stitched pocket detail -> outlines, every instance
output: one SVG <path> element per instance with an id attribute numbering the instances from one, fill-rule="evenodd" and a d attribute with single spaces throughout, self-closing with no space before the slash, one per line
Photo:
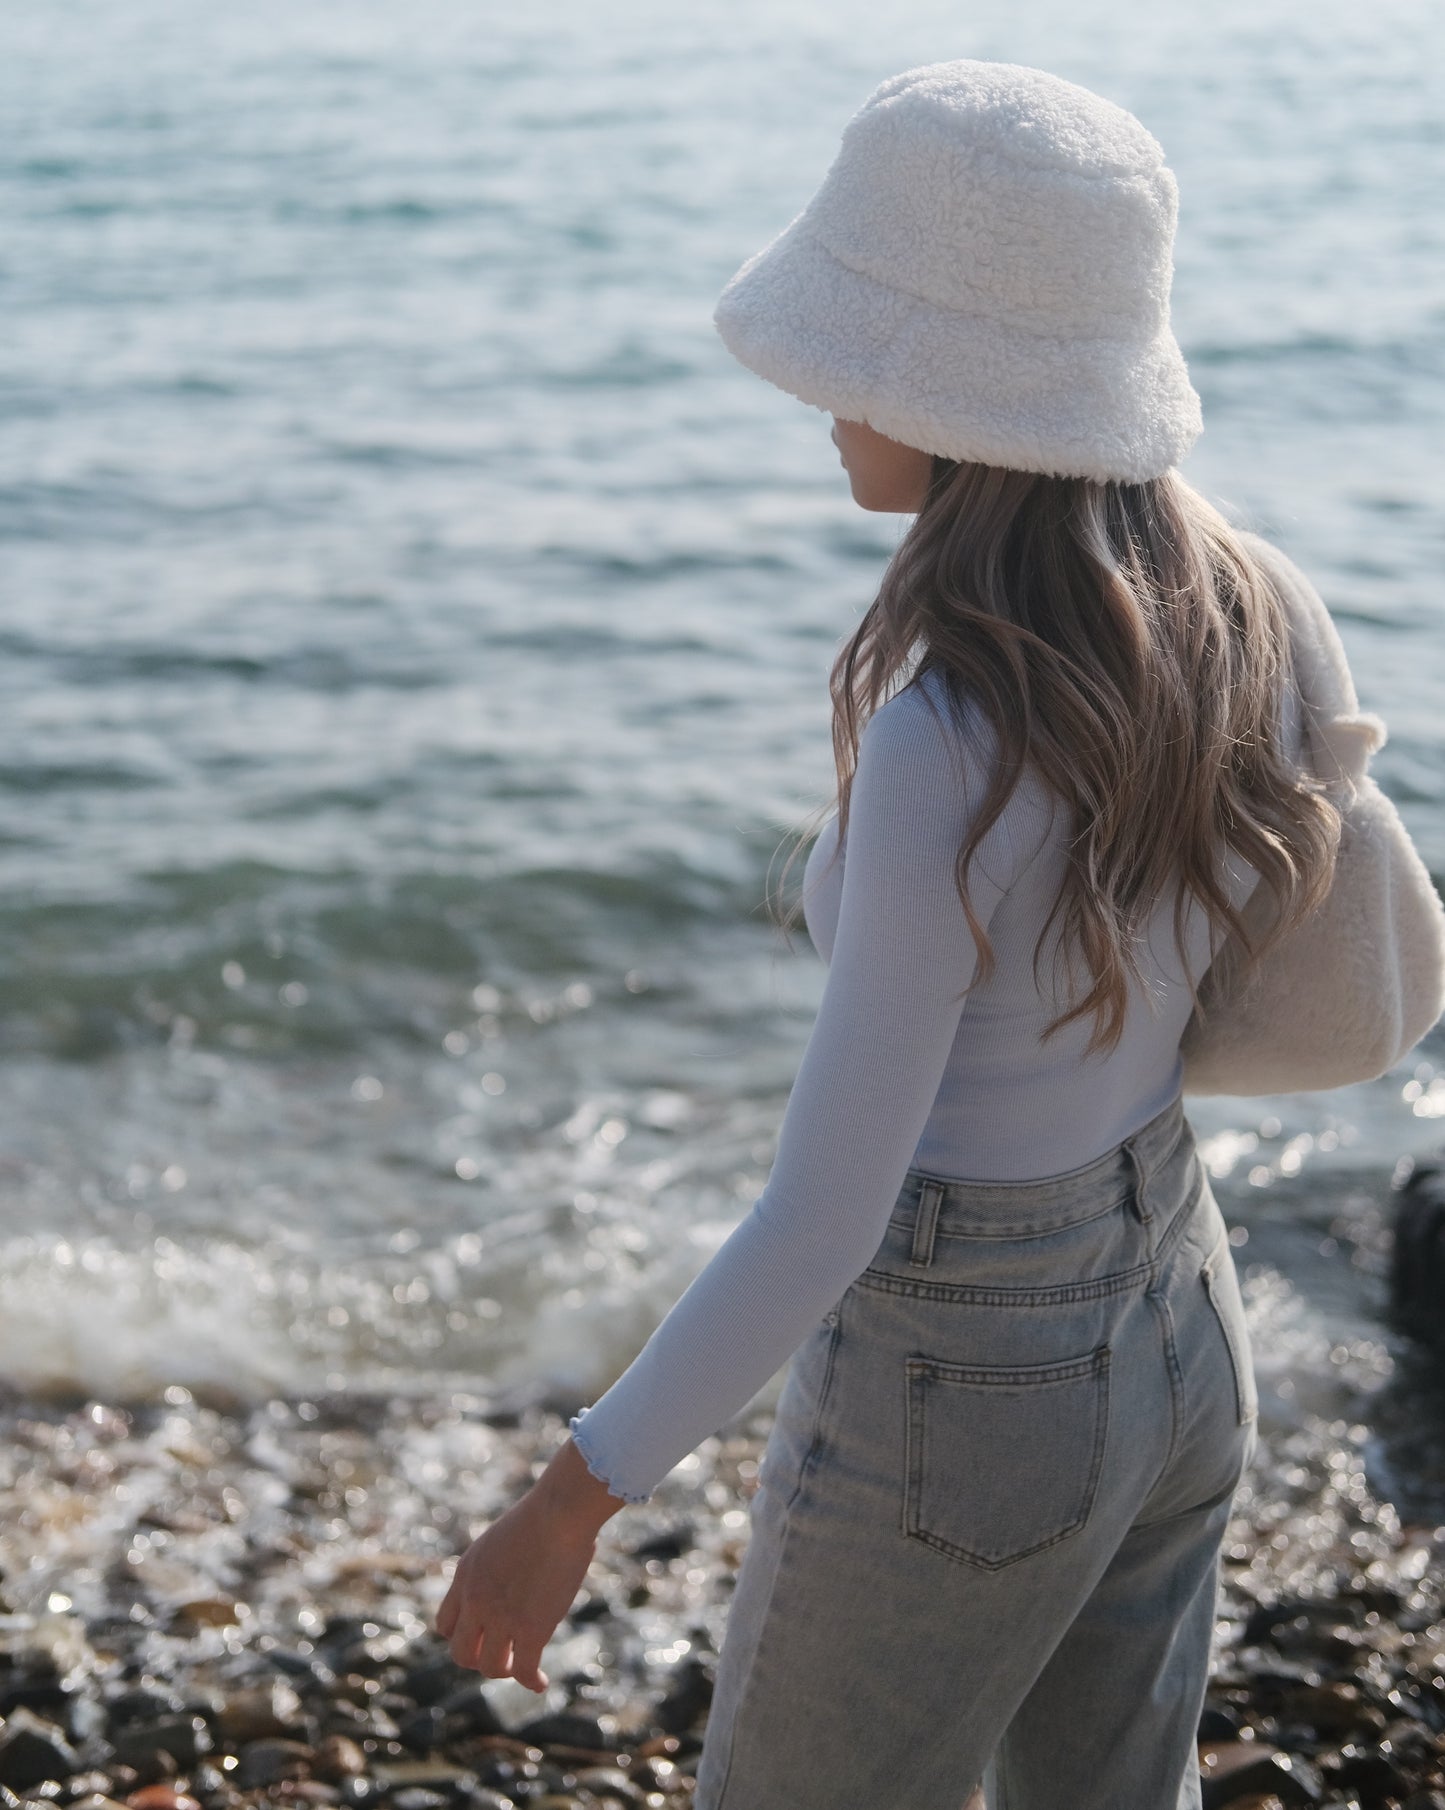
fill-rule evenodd
<path id="1" fill-rule="evenodd" d="M 907 1422 L 904 1532 L 950 1557 L 986 1570 L 998 1570 L 1062 1541 L 1086 1525 L 1097 1493 L 1108 1429 L 1110 1347 L 1104 1345 L 1076 1359 L 1038 1365 L 1003 1367 L 960 1364 L 915 1353 L 906 1360 Z"/>
<path id="2" fill-rule="evenodd" d="M 1201 1266 L 1201 1276 L 1209 1301 L 1226 1343 L 1234 1379 L 1237 1423 L 1244 1426 L 1257 1419 L 1258 1408 L 1257 1387 L 1249 1345 L 1243 1301 L 1231 1252 L 1226 1238 L 1222 1238 Z"/>

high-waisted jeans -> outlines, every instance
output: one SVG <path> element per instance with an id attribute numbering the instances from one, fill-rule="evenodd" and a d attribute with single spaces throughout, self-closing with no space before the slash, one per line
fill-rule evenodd
<path id="1" fill-rule="evenodd" d="M 697 1776 L 695 1810 L 960 1810 L 987 1770 L 990 1810 L 1199 1810 L 1195 1737 L 1207 1680 L 1223 1536 L 1235 1490 L 1256 1446 L 1257 1398 L 1241 1295 L 1224 1224 L 1178 1098 L 1134 1135 L 1085 1167 L 1039 1181 L 956 1181 L 909 1170 L 876 1257 L 793 1354 L 760 1470 Z"/>

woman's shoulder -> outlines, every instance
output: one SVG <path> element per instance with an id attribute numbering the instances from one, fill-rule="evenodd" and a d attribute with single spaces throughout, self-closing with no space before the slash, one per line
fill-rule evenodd
<path id="1" fill-rule="evenodd" d="M 886 767 L 900 782 L 907 777 L 909 793 L 928 815 L 949 819 L 950 832 L 965 828 L 985 797 L 999 759 L 999 733 L 980 699 L 937 666 L 920 667 L 907 684 L 874 711 L 860 737 L 860 764 L 866 759 L 875 772 Z M 989 845 L 1008 846 L 1016 860 L 1033 857 L 1055 825 L 1056 801 L 1027 758 L 1017 782 L 986 836 Z M 952 803 L 951 810 L 939 810 L 939 799 L 946 796 Z M 949 774 L 949 782 L 940 790 L 939 778 Z"/>
<path id="2" fill-rule="evenodd" d="M 947 753 L 963 757 L 971 768 L 992 765 L 998 741 L 992 725 L 980 704 L 963 688 L 950 682 L 940 667 L 922 667 L 906 683 L 871 714 L 863 730 L 875 753 L 902 759 L 934 760 Z"/>

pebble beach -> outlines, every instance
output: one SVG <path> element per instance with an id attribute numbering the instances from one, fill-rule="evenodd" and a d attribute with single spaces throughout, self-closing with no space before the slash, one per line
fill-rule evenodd
<path id="1" fill-rule="evenodd" d="M 0 1629 L 0 1804 L 146 1810 L 240 1810 L 240 1806 L 346 1805 L 349 1810 L 551 1810 L 688 1804 L 769 1417 L 762 1411 L 708 1440 L 643 1503 L 623 1509 L 603 1528 L 588 1582 L 545 1653 L 546 1694 L 458 1669 L 431 1625 L 456 1554 L 527 1486 L 565 1436 L 565 1418 L 544 1408 L 499 1415 L 469 1397 L 277 1400 L 246 1411 L 207 1405 L 178 1387 L 154 1405 L 8 1403 L 0 1414 L 0 1518 L 7 1528 Z M 1370 1489 L 1365 1424 L 1304 1414 L 1288 1433 L 1263 1439 L 1227 1532 L 1215 1667 L 1199 1737 L 1205 1810 L 1321 1805 L 1339 1810 L 1439 1810 L 1445 1803 L 1445 1527 L 1405 1521 Z"/>

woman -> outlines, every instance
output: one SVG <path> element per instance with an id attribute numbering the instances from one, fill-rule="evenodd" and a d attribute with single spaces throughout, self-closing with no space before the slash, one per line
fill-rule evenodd
<path id="1" fill-rule="evenodd" d="M 1168 321 L 1177 189 L 1157 143 L 1133 115 L 1069 82 L 1017 65 L 960 60 L 905 72 L 869 97 L 812 203 L 723 292 L 716 324 L 743 363 L 834 417 L 833 438 L 862 507 L 917 515 L 832 676 L 840 808 L 807 861 L 806 920 L 830 970 L 764 1194 L 529 1491 L 464 1554 L 436 1625 L 461 1665 L 544 1689 L 539 1653 L 580 1587 L 599 1526 L 732 1416 L 793 1353 L 761 1471 L 697 1779 L 697 1810 L 957 1810 L 992 1761 L 1007 1810 L 1166 1810 L 1200 1804 L 1194 1741 L 1207 1676 L 1221 1538 L 1255 1440 L 1256 1392 L 1231 1249 L 1181 1107 L 1180 1039 L 1211 957 L 1257 883 L 1277 893 L 1282 932 L 1324 895 L 1338 842 L 1339 815 L 1306 767 L 1287 653 L 1293 610 L 1335 636 L 1309 583 L 1264 541 L 1231 528 L 1174 470 L 1201 430 L 1199 403 Z"/>

